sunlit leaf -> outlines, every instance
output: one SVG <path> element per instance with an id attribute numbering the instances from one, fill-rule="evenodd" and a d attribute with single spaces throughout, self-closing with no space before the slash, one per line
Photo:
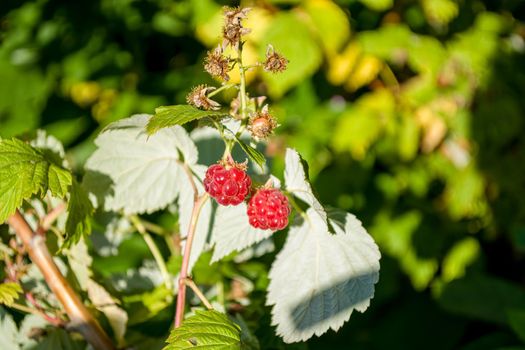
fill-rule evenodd
<path id="1" fill-rule="evenodd" d="M 279 12 L 273 18 L 266 33 L 261 41 L 260 50 L 261 55 L 265 53 L 267 44 L 272 44 L 276 51 L 280 53 L 290 61 L 286 71 L 278 74 L 267 73 L 263 75 L 264 81 L 268 84 L 269 94 L 273 97 L 280 97 L 291 88 L 305 79 L 312 75 L 321 63 L 322 58 L 321 49 L 315 39 L 307 23 L 298 16 L 292 12 Z"/>
<path id="2" fill-rule="evenodd" d="M 247 206 L 244 202 L 236 206 L 219 206 L 217 209 L 212 234 L 212 241 L 215 246 L 211 262 L 215 262 L 235 251 L 239 251 L 265 239 L 274 232 L 270 230 L 262 230 L 252 227 L 249 223 L 247 212 Z"/>
<path id="3" fill-rule="evenodd" d="M 464 276 L 467 267 L 475 261 L 479 256 L 481 247 L 479 243 L 475 238 L 467 237 L 454 245 L 450 250 L 443 260 L 442 275 L 443 280 L 448 282 Z"/>
<path id="4" fill-rule="evenodd" d="M 55 163 L 41 151 L 17 139 L 0 140 L 0 222 L 3 222 L 21 206 L 23 201 L 29 199 L 33 195 L 44 196 L 48 190 L 56 197 L 63 197 L 67 192 L 68 187 L 71 185 L 72 179 L 71 173 L 60 165 Z"/>
<path id="5" fill-rule="evenodd" d="M 306 203 L 316 210 L 318 214 L 326 219 L 326 214 L 324 209 L 313 193 L 312 188 L 309 182 L 303 165 L 303 161 L 299 154 L 295 150 L 288 148 L 286 151 L 286 156 L 285 160 L 286 164 L 285 172 L 284 176 L 286 185 L 286 190 Z"/>
<path id="6" fill-rule="evenodd" d="M 90 279 L 87 284 L 86 288 L 89 299 L 92 301 L 94 307 L 100 311 L 105 315 L 109 322 L 117 340 L 118 344 L 123 345 L 128 317 L 127 313 L 120 307 L 117 304 L 113 297 L 99 284 Z"/>
<path id="7" fill-rule="evenodd" d="M 173 330 L 170 335 L 167 341 L 168 345 L 163 350 L 174 350 L 191 349 L 196 348 L 209 350 L 230 349 L 241 349 L 241 329 L 238 325 L 234 323 L 224 314 L 214 310 L 210 310 L 204 311 L 196 310 L 196 315 L 188 318 L 183 322 L 182 326 Z"/>
<path id="8" fill-rule="evenodd" d="M 94 210 L 93 206 L 84 188 L 74 180 L 73 181 L 70 192 L 70 197 L 68 203 L 68 217 L 66 223 L 66 228 L 64 241 L 62 247 L 66 248 L 78 242 L 81 237 L 89 235 L 91 232 L 91 222 L 90 220 Z"/>
<path id="9" fill-rule="evenodd" d="M 6 282 L 8 283 L 4 283 L 0 284 L 0 304 L 6 305 L 7 306 L 11 306 L 18 297 L 19 294 L 23 293 L 23 291 L 21 287 L 18 283 L 10 282 Z"/>
<path id="10" fill-rule="evenodd" d="M 205 117 L 218 118 L 228 116 L 227 112 L 201 110 L 189 105 L 174 105 L 172 106 L 163 106 L 155 109 L 155 113 L 148 122 L 146 128 L 149 135 L 153 134 L 161 129 L 177 125 L 182 125 L 191 121 L 200 119 Z"/>
<path id="11" fill-rule="evenodd" d="M 0 306 L 0 339 L 2 339 L 2 348 L 6 350 L 20 350 L 20 349 L 17 337 L 18 337 L 18 331 L 17 326 L 13 318 L 10 314 L 6 312 L 4 308 Z"/>
<path id="12" fill-rule="evenodd" d="M 272 323 L 277 326 L 277 332 L 287 343 L 307 340 L 314 335 L 319 336 L 330 329 L 337 330 L 348 320 L 354 310 L 365 312 L 374 294 L 374 285 L 378 280 L 380 252 L 373 240 L 353 215 L 347 214 L 342 222 L 331 221 L 335 234 L 329 233 L 328 226 L 323 217 L 311 208 L 307 212 L 307 218 L 302 225 L 292 227 L 285 245 L 272 265 L 269 276 L 271 280 L 268 289 L 267 304 L 274 305 L 272 311 Z"/>
<path id="13" fill-rule="evenodd" d="M 377 11 L 384 11 L 389 9 L 393 6 L 394 2 L 393 0 L 360 0 L 360 2 L 361 2 L 371 9 Z"/>
<path id="14" fill-rule="evenodd" d="M 331 1 L 315 0 L 310 0 L 305 2 L 304 6 L 313 23 L 317 33 L 321 39 L 323 45 L 329 54 L 335 52 L 341 48 L 348 38 L 350 34 L 350 24 L 347 16 L 343 10 L 338 5 Z"/>
<path id="15" fill-rule="evenodd" d="M 95 142 L 98 148 L 89 159 L 86 164 L 87 172 L 84 183 L 89 190 L 97 196 L 98 205 L 103 204 L 105 209 L 115 211 L 123 210 L 125 214 L 149 213 L 165 207 L 174 201 L 179 193 L 181 178 L 185 175 L 180 162 L 184 162 L 193 166 L 197 160 L 198 154 L 195 146 L 184 129 L 179 126 L 163 129 L 153 135 L 148 136 L 144 129 L 150 117 L 146 115 L 137 115 L 112 124 L 98 136 Z"/>

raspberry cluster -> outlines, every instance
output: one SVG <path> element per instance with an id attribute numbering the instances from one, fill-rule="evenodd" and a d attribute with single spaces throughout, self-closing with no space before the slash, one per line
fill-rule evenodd
<path id="1" fill-rule="evenodd" d="M 283 195 L 280 190 L 271 188 L 262 188 L 253 195 L 248 204 L 248 208 L 247 212 L 251 226 L 261 229 L 282 230 L 288 225 L 288 217 L 290 213 L 290 208 L 287 197 Z"/>
<path id="2" fill-rule="evenodd" d="M 216 164 L 209 167 L 206 173 L 204 181 L 204 185 L 206 192 L 210 194 L 211 197 L 215 198 L 218 203 L 222 205 L 237 205 L 243 202 L 250 191 L 251 183 L 251 178 L 247 175 L 245 171 L 234 165 L 227 168 L 220 164 Z"/>
<path id="3" fill-rule="evenodd" d="M 237 205 L 243 202 L 247 197 L 250 192 L 252 181 L 245 171 L 245 165 L 236 163 L 231 158 L 221 164 L 215 164 L 209 167 L 205 175 L 204 184 L 205 191 L 221 205 Z M 267 187 L 263 187 L 255 192 L 249 201 L 247 212 L 250 225 L 258 229 L 283 230 L 288 224 L 288 217 L 290 213 L 290 208 L 288 199 L 280 190 Z"/>

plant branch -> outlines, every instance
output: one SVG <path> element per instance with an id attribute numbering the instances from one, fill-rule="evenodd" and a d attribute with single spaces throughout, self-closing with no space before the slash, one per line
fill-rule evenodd
<path id="1" fill-rule="evenodd" d="M 142 236 L 150 251 L 151 252 L 164 280 L 165 285 L 168 290 L 173 290 L 172 280 L 163 257 L 155 242 L 151 236 L 147 231 L 145 227 L 138 216 L 134 215 L 129 217 L 133 224 Z"/>
<path id="2" fill-rule="evenodd" d="M 209 93 L 209 94 L 206 96 L 210 98 L 222 91 L 228 89 L 232 87 L 236 87 L 236 84 L 225 84 Z"/>
<path id="3" fill-rule="evenodd" d="M 150 232 L 161 236 L 168 235 L 170 232 L 162 227 L 158 225 L 151 222 L 147 221 L 142 218 L 139 217 L 140 220 L 145 229 Z"/>
<path id="4" fill-rule="evenodd" d="M 206 307 L 207 309 L 212 310 L 213 310 L 213 306 L 211 304 L 202 292 L 191 278 L 188 277 L 184 279 L 184 284 L 185 282 L 186 286 L 190 287 L 197 296 Z"/>
<path id="5" fill-rule="evenodd" d="M 192 214 L 188 231 L 186 238 L 186 242 L 184 251 L 182 264 L 180 274 L 176 307 L 175 324 L 175 328 L 180 326 L 184 317 L 184 313 L 186 292 L 186 287 L 185 280 L 188 276 L 188 270 L 191 250 L 197 224 L 201 209 L 209 196 L 206 193 L 199 197 L 197 192 L 195 202 L 192 210 Z"/>
<path id="6" fill-rule="evenodd" d="M 48 315 L 45 311 L 36 300 L 31 292 L 26 292 L 25 295 L 27 301 L 35 308 L 33 313 L 40 315 L 42 317 L 51 324 L 55 326 L 61 327 L 64 325 L 64 321 L 59 317 L 55 315 L 55 317 Z"/>
<path id="7" fill-rule="evenodd" d="M 239 67 L 240 81 L 240 90 L 241 116 L 244 121 L 247 117 L 246 112 L 247 105 L 246 96 L 246 86 L 245 67 L 243 66 L 242 57 L 242 44 L 241 42 L 238 46 L 237 53 L 238 54 L 237 58 L 237 62 Z"/>
<path id="8" fill-rule="evenodd" d="M 36 235 L 18 209 L 8 220 L 8 224 L 14 229 L 16 233 L 22 241 L 31 259 L 37 266 L 41 272 L 47 284 L 62 305 L 70 320 L 69 324 L 72 329 L 81 333 L 85 340 L 91 344 L 95 349 L 104 350 L 113 350 L 114 347 L 110 339 L 94 317 L 90 313 L 85 306 L 80 298 L 66 280 L 59 270 L 48 250 L 43 237 L 40 235 Z"/>
<path id="9" fill-rule="evenodd" d="M 38 234 L 43 234 L 48 231 L 51 227 L 51 226 L 57 219 L 66 209 L 66 203 L 62 202 L 54 208 L 41 219 L 37 231 Z"/>

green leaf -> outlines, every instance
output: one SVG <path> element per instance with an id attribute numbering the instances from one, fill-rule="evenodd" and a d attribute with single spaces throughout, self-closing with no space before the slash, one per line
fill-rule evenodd
<path id="1" fill-rule="evenodd" d="M 169 127 L 177 125 L 182 125 L 191 121 L 200 119 L 205 117 L 216 118 L 224 117 L 229 115 L 228 113 L 219 111 L 209 111 L 201 110 L 189 105 L 174 105 L 172 106 L 162 106 L 155 109 L 155 114 L 149 121 L 146 127 L 147 133 L 151 135 L 163 128 Z"/>
<path id="2" fill-rule="evenodd" d="M 78 242 L 82 236 L 90 235 L 91 231 L 91 222 L 90 220 L 94 210 L 93 206 L 85 190 L 75 181 L 73 181 L 70 192 L 70 198 L 68 204 L 68 217 L 66 223 L 66 235 L 63 243 L 62 248 L 66 248 Z"/>
<path id="3" fill-rule="evenodd" d="M 389 9 L 393 6 L 394 2 L 393 0 L 360 0 L 360 2 L 361 2 L 371 9 L 377 11 L 384 11 Z"/>
<path id="4" fill-rule="evenodd" d="M 459 8 L 458 4 L 454 1 L 450 0 L 423 0 L 422 5 L 425 15 L 430 24 L 437 26 L 441 26 L 446 25 L 457 16 L 459 12 Z"/>
<path id="5" fill-rule="evenodd" d="M 266 160 L 263 154 L 253 147 L 247 144 L 240 139 L 240 138 L 236 137 L 236 140 L 240 146 L 246 154 L 250 159 L 251 160 L 257 164 L 258 164 L 261 169 L 264 169 L 264 165 L 266 162 Z"/>
<path id="6" fill-rule="evenodd" d="M 508 312 L 508 316 L 509 324 L 516 334 L 521 340 L 521 341 L 525 342 L 525 309 L 522 309 L 518 310 L 509 310 Z"/>
<path id="7" fill-rule="evenodd" d="M 481 248 L 479 242 L 475 239 L 471 237 L 467 237 L 457 243 L 452 247 L 443 260 L 442 273 L 442 277 L 444 281 L 448 282 L 464 276 L 467 267 L 473 263 L 477 259 L 480 254 Z"/>
<path id="8" fill-rule="evenodd" d="M 167 341 L 168 345 L 163 350 L 179 350 L 196 348 L 212 350 L 229 349 L 241 349 L 241 328 L 229 319 L 227 315 L 214 310 L 210 310 L 204 311 L 196 310 L 196 315 L 188 318 L 183 322 L 182 326 L 173 330 L 170 335 Z"/>
<path id="9" fill-rule="evenodd" d="M 0 222 L 4 222 L 18 208 L 22 205 L 23 200 L 27 200 L 36 194 L 42 197 L 46 194 L 48 190 L 55 196 L 62 198 L 67 192 L 68 187 L 71 185 L 72 179 L 71 173 L 60 165 L 52 161 L 44 152 L 34 148 L 27 144 L 17 139 L 0 140 Z"/>
<path id="10" fill-rule="evenodd" d="M 22 293 L 23 291 L 21 287 L 18 283 L 10 282 L 6 283 L 4 283 L 0 284 L 0 304 L 6 305 L 7 306 L 11 306 L 18 297 L 18 295 Z"/>
<path id="11" fill-rule="evenodd" d="M 353 214 L 346 214 L 342 223 L 331 219 L 330 223 L 336 234 L 330 234 L 325 218 L 312 208 L 306 211 L 307 219 L 299 226 L 293 226 L 290 230 L 286 243 L 274 262 L 269 274 L 271 280 L 268 288 L 267 305 L 274 305 L 272 311 L 272 324 L 277 325 L 277 332 L 286 343 L 304 341 L 315 335 L 319 336 L 330 329 L 337 331 L 350 317 L 354 309 L 362 313 L 367 309 L 374 294 L 374 285 L 378 282 L 380 252 L 374 241 Z"/>
<path id="12" fill-rule="evenodd" d="M 289 89 L 302 82 L 312 75 L 318 68 L 322 61 L 322 51 L 308 24 L 298 15 L 292 11 L 277 13 L 269 24 L 260 46 L 260 52 L 262 56 L 266 52 L 267 44 L 272 44 L 276 51 L 286 57 L 289 61 L 286 71 L 277 74 L 269 73 L 263 75 L 263 79 L 267 83 L 269 93 L 272 98 L 278 98 L 283 96 Z"/>
<path id="13" fill-rule="evenodd" d="M 500 278 L 480 274 L 468 276 L 462 279 L 455 280 L 445 286 L 439 300 L 442 307 L 449 312 L 461 314 L 473 318 L 505 325 L 508 321 L 507 311 L 512 310 L 516 310 L 525 309 L 525 293 L 519 285 Z"/>
<path id="14" fill-rule="evenodd" d="M 346 14 L 336 3 L 329 1 L 306 1 L 303 6 L 310 17 L 312 21 L 317 33 L 320 38 L 325 49 L 329 54 L 337 52 L 349 38 L 350 34 L 350 24 Z"/>
<path id="15" fill-rule="evenodd" d="M 59 328 L 49 328 L 45 330 L 45 336 L 43 339 L 39 339 L 37 345 L 29 347 L 30 349 L 35 350 L 82 350 L 86 348 L 85 343 L 83 343 L 73 339 L 66 330 Z"/>
<path id="16" fill-rule="evenodd" d="M 98 148 L 87 161 L 86 165 L 87 171 L 84 181 L 86 188 L 96 196 L 98 207 L 103 206 L 106 211 L 118 211 L 123 210 L 125 214 L 150 213 L 163 208 L 175 200 L 180 191 L 180 179 L 187 176 L 181 165 L 183 161 L 192 167 L 197 161 L 198 157 L 197 149 L 185 130 L 179 126 L 162 129 L 154 135 L 148 136 L 145 131 L 145 127 L 150 118 L 150 115 L 136 115 L 111 124 L 94 140 Z"/>

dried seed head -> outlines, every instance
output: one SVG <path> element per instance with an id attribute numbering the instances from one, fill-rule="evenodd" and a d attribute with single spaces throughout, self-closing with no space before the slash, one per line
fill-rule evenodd
<path id="1" fill-rule="evenodd" d="M 241 7 L 233 8 L 225 7 L 224 12 L 225 20 L 223 28 L 223 36 L 224 40 L 223 44 L 226 48 L 229 44 L 230 46 L 237 48 L 241 40 L 242 35 L 247 35 L 251 30 L 242 26 L 242 20 L 246 18 L 248 13 L 252 9 L 248 8 L 239 8 Z"/>
<path id="2" fill-rule="evenodd" d="M 230 69 L 229 63 L 229 59 L 223 55 L 223 51 L 220 45 L 212 51 L 208 51 L 204 67 L 207 72 L 214 77 L 219 78 L 227 82 L 229 79 L 228 73 Z"/>
<path id="3" fill-rule="evenodd" d="M 286 58 L 275 51 L 272 45 L 268 45 L 265 62 L 263 64 L 265 70 L 273 73 L 277 73 L 286 70 L 286 68 L 288 61 Z"/>
<path id="4" fill-rule="evenodd" d="M 258 139 L 266 139 L 273 131 L 278 125 L 274 117 L 269 114 L 267 105 L 265 105 L 261 111 L 255 115 L 249 120 L 248 129 L 251 133 L 254 138 Z"/>
<path id="5" fill-rule="evenodd" d="M 220 105 L 218 102 L 214 101 L 207 97 L 207 93 L 212 91 L 216 89 L 215 87 L 209 87 L 203 84 L 201 85 L 195 86 L 187 96 L 186 100 L 188 104 L 201 109 L 208 110 L 216 110 L 220 109 Z"/>

